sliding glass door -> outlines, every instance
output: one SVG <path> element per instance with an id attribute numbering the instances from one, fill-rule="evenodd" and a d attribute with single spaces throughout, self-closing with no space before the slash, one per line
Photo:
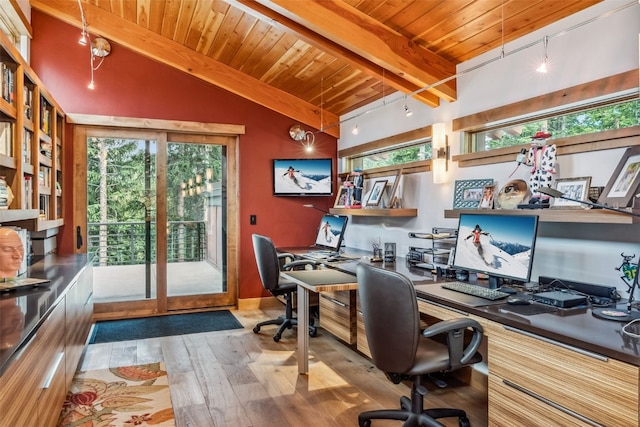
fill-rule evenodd
<path id="1" fill-rule="evenodd" d="M 236 276 L 232 268 L 234 256 L 229 256 L 229 230 L 235 229 L 234 220 L 229 218 L 227 198 L 229 159 L 235 152 L 235 138 L 213 136 L 82 128 L 86 152 L 86 251 L 95 254 L 94 271 L 94 293 L 95 311 L 109 317 L 125 317 L 167 312 L 174 310 L 189 310 L 234 305 L 236 300 L 234 283 Z"/>

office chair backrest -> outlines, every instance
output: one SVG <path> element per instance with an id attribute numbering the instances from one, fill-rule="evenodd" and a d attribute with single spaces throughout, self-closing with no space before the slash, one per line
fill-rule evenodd
<path id="1" fill-rule="evenodd" d="M 278 286 L 280 270 L 279 262 L 277 252 L 275 246 L 270 238 L 263 235 L 253 234 L 252 237 L 254 251 L 259 274 L 264 288 L 268 290 L 274 289 Z"/>
<path id="2" fill-rule="evenodd" d="M 415 291 L 412 282 L 401 274 L 363 264 L 359 264 L 357 270 L 358 290 L 368 344 L 375 366 L 387 373 L 405 373 L 413 366 L 420 337 L 419 313 Z"/>

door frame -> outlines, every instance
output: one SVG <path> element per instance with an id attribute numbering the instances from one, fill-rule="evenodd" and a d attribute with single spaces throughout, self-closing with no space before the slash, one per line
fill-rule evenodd
<path id="1" fill-rule="evenodd" d="M 182 141 L 219 144 L 227 146 L 227 192 L 230 196 L 227 200 L 227 293 L 215 299 L 215 308 L 224 307 L 236 307 L 238 298 L 239 228 L 239 200 L 232 196 L 238 194 L 239 170 L 238 147 L 240 135 L 245 134 L 245 126 L 235 125 L 104 116 L 67 114 L 67 123 L 72 124 L 73 142 L 73 190 L 72 195 L 73 211 L 71 221 L 64 221 L 72 227 L 75 253 L 86 253 L 87 230 L 86 229 L 87 219 L 86 206 L 87 200 L 86 141 L 88 137 L 108 135 L 125 138 L 152 139 L 158 142 L 158 147 L 166 147 L 167 140 L 174 142 Z M 94 320 L 118 319 L 168 314 L 171 311 L 205 311 L 214 307 L 197 307 L 198 296 L 166 298 L 167 287 L 166 278 L 166 258 L 158 252 L 158 299 L 94 304 Z M 158 169 L 157 194 L 166 194 L 166 181 L 163 170 Z M 166 213 L 159 198 L 157 224 L 166 222 Z M 161 240 L 164 227 L 157 227 L 157 239 Z M 166 156 L 160 148 L 157 155 Z M 164 297 L 160 298 L 162 290 Z"/>

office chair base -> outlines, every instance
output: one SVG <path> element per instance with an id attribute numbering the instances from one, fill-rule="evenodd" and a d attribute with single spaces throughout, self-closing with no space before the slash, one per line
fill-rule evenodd
<path id="1" fill-rule="evenodd" d="M 269 325 L 280 325 L 276 333 L 274 334 L 273 339 L 275 342 L 279 342 L 281 338 L 282 334 L 286 329 L 290 329 L 294 326 L 297 326 L 298 323 L 296 318 L 289 319 L 284 316 L 280 316 L 279 318 L 265 321 L 259 323 L 253 328 L 253 332 L 257 334 L 260 332 L 261 327 Z M 309 321 L 309 335 L 314 338 L 317 334 L 317 329 L 314 325 L 314 320 L 312 317 Z"/>
<path id="2" fill-rule="evenodd" d="M 433 410 L 428 410 L 420 414 L 416 414 L 409 411 L 401 410 L 375 410 L 362 413 L 358 415 L 358 423 L 359 427 L 371 427 L 373 419 L 382 419 L 403 421 L 403 427 L 444 427 L 444 425 L 437 421 L 436 418 L 458 417 L 459 427 L 470 427 L 470 423 L 466 416 L 460 416 L 456 414 L 448 415 L 444 412 L 438 411 L 452 411 L 456 412 L 459 410 L 443 408 L 437 408 Z M 431 415 L 431 411 L 435 411 L 435 417 Z"/>

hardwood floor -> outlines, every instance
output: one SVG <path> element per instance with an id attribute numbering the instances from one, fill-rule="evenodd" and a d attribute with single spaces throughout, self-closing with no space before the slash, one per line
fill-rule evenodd
<path id="1" fill-rule="evenodd" d="M 246 329 L 214 332 L 132 341 L 87 345 L 79 370 L 98 369 L 162 361 L 166 364 L 177 426 L 204 427 L 213 426 L 252 427 L 326 427 L 357 426 L 357 414 L 366 410 L 398 407 L 400 395 L 409 394 L 409 387 L 404 384 L 394 385 L 366 358 L 321 329 L 311 343 L 310 375 L 298 375 L 297 370 L 295 329 L 284 333 L 281 341 L 277 343 L 271 338 L 275 328 L 266 327 L 257 335 L 251 331 L 256 322 L 277 316 L 278 311 L 243 310 L 233 312 Z M 448 378 L 449 386 L 443 390 L 427 383 L 430 392 L 425 399 L 425 407 L 459 407 L 465 409 L 473 427 L 487 426 L 487 399 L 485 394 L 452 378 Z M 401 426 L 399 421 L 374 421 L 374 427 Z M 457 419 L 442 421 L 447 426 L 458 426 Z"/>

